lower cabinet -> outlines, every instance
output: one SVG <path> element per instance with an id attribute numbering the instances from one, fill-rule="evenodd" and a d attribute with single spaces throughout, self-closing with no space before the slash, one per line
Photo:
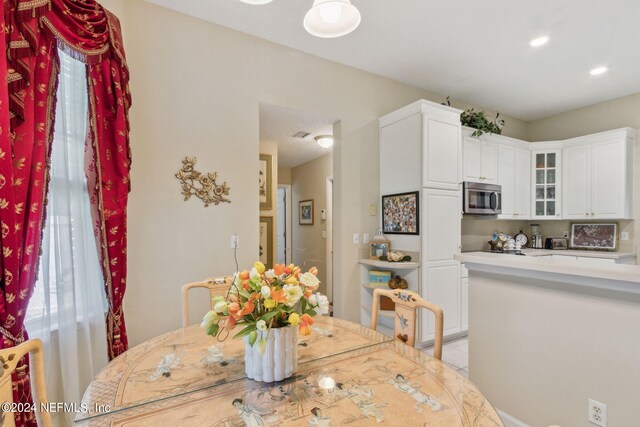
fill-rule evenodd
<path id="1" fill-rule="evenodd" d="M 444 336 L 452 335 L 462 331 L 462 312 L 460 278 L 460 263 L 457 261 L 447 261 L 445 262 L 430 263 L 423 267 L 422 297 L 440 307 L 444 313 Z M 420 341 L 426 341 L 434 339 L 435 327 L 434 317 L 429 311 L 421 310 L 422 323 Z"/>

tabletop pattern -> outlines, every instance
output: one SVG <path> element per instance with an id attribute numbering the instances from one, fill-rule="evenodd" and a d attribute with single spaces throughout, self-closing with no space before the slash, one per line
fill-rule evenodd
<path id="1" fill-rule="evenodd" d="M 472 383 L 441 362 L 415 349 L 356 324 L 331 318 L 319 318 L 310 337 L 301 337 L 299 350 L 300 360 L 296 374 L 291 378 L 277 383 L 265 384 L 244 378 L 241 342 L 236 340 L 214 343 L 197 328 L 191 327 L 184 332 L 176 331 L 161 336 L 131 350 L 113 361 L 96 378 L 88 390 L 83 401 L 92 406 L 96 403 L 113 402 L 116 411 L 100 415 L 90 413 L 89 418 L 78 417 L 77 425 L 82 427 L 123 426 L 210 426 L 223 427 L 248 426 L 323 426 L 384 424 L 410 426 L 502 426 L 501 420 L 493 408 Z"/>
<path id="2" fill-rule="evenodd" d="M 115 359 L 96 376 L 85 393 L 83 401 L 88 404 L 89 413 L 77 415 L 78 420 L 101 414 L 93 412 L 94 408 L 109 405 L 113 411 L 210 387 L 245 378 L 244 367 L 244 341 L 230 337 L 222 343 L 213 337 L 206 335 L 197 324 L 184 329 L 176 330 L 152 339 L 131 349 Z M 299 366 L 306 362 L 390 340 L 390 338 L 353 323 L 325 316 L 317 317 L 312 335 L 299 338 Z"/>

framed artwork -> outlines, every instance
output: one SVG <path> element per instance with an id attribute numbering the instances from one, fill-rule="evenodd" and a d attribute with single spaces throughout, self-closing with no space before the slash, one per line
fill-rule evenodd
<path id="1" fill-rule="evenodd" d="M 273 265 L 273 217 L 260 217 L 259 242 L 259 259 L 267 268 L 271 268 Z"/>
<path id="2" fill-rule="evenodd" d="M 617 247 L 617 223 L 588 224 L 572 223 L 571 228 L 570 248 L 603 250 L 615 250 Z"/>
<path id="3" fill-rule="evenodd" d="M 270 210 L 273 208 L 272 201 L 273 186 L 272 173 L 272 155 L 260 154 L 259 167 L 259 188 L 260 206 L 260 210 Z"/>
<path id="4" fill-rule="evenodd" d="M 314 225 L 314 203 L 313 199 L 309 200 L 299 201 L 299 225 Z"/>
<path id="5" fill-rule="evenodd" d="M 382 196 L 382 229 L 385 234 L 394 234 L 419 235 L 419 191 L 414 192 L 402 193 Z"/>

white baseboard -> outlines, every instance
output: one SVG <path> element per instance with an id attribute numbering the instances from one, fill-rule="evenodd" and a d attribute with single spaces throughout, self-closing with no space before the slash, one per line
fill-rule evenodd
<path id="1" fill-rule="evenodd" d="M 510 415 L 509 414 L 498 409 L 496 409 L 503 422 L 505 427 L 530 427 L 529 425 Z"/>

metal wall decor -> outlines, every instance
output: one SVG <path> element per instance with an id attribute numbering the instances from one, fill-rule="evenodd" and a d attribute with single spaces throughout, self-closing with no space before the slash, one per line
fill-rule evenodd
<path id="1" fill-rule="evenodd" d="M 221 185 L 216 182 L 218 176 L 217 172 L 209 173 L 203 173 L 196 171 L 194 167 L 197 161 L 196 157 L 186 157 L 182 162 L 183 166 L 175 176 L 182 182 L 182 192 L 185 202 L 194 195 L 202 200 L 207 208 L 211 204 L 217 205 L 222 202 L 231 203 L 230 199 L 223 197 L 229 195 L 230 188 L 225 181 Z"/>

